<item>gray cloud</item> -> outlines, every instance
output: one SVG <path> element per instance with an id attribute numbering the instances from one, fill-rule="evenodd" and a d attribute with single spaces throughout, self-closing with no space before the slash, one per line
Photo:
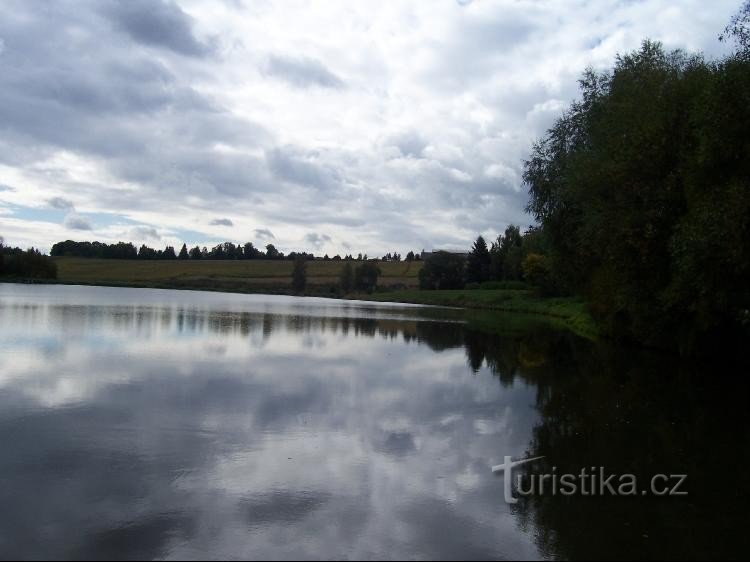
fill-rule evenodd
<path id="1" fill-rule="evenodd" d="M 139 240 L 143 239 L 160 240 L 161 237 L 156 229 L 152 227 L 142 226 L 138 226 L 131 229 L 129 233 L 130 237 Z"/>
<path id="2" fill-rule="evenodd" d="M 310 232 L 305 237 L 305 241 L 316 248 L 320 248 L 325 244 L 331 242 L 332 240 L 330 236 L 325 234 L 319 234 L 314 232 Z"/>
<path id="3" fill-rule="evenodd" d="M 195 37 L 192 29 L 193 25 L 192 20 L 177 4 L 169 0 L 115 0 L 104 4 L 101 8 L 102 13 L 119 29 L 127 34 L 133 39 L 144 44 L 167 49 L 182 55 L 194 57 L 204 56 L 210 52 L 210 48 Z"/>
<path id="4" fill-rule="evenodd" d="M 90 220 L 86 217 L 79 215 L 76 213 L 71 213 L 66 216 L 64 222 L 64 226 L 68 229 L 72 230 L 87 231 L 93 230 L 93 226 Z"/>
<path id="5" fill-rule="evenodd" d="M 275 239 L 274 235 L 269 229 L 264 228 L 260 229 L 254 229 L 254 235 L 256 239 L 264 240 L 268 240 Z"/>
<path id="6" fill-rule="evenodd" d="M 56 197 L 46 200 L 50 207 L 61 210 L 70 210 L 74 208 L 72 201 L 62 197 Z"/>
<path id="7" fill-rule="evenodd" d="M 345 88 L 345 83 L 318 60 L 306 57 L 296 57 L 277 55 L 270 55 L 263 70 L 266 75 L 281 79 L 297 87 L 305 88 L 313 86 L 336 89 Z"/>
<path id="8" fill-rule="evenodd" d="M 295 147 L 276 148 L 267 151 L 266 158 L 270 170 L 277 178 L 306 187 L 311 187 L 321 190 L 335 189 L 341 182 L 340 173 L 331 166 L 319 162 L 318 156 L 314 153 L 307 153 Z"/>
<path id="9" fill-rule="evenodd" d="M 408 131 L 391 137 L 388 141 L 387 144 L 398 148 L 402 156 L 409 156 L 418 158 L 422 156 L 424 150 L 427 146 L 427 141 L 416 131 Z"/>
<path id="10" fill-rule="evenodd" d="M 220 219 L 215 219 L 210 222 L 211 227 L 212 226 L 226 226 L 230 227 L 233 226 L 233 221 L 227 218 L 218 218 Z"/>
<path id="11" fill-rule="evenodd" d="M 718 54 L 716 35 L 736 9 L 735 0 L 721 0 L 708 4 L 691 0 L 670 9 L 658 3 L 588 2 L 571 9 L 502 0 L 466 4 L 423 2 L 392 8 L 388 30 L 372 25 L 367 10 L 347 11 L 348 24 L 369 33 L 343 33 L 335 49 L 324 38 L 341 30 L 329 12 L 301 6 L 294 12 L 275 0 L 256 11 L 248 3 L 226 2 L 218 12 L 210 3 L 193 0 L 182 10 L 175 1 L 60 0 L 42 5 L 22 0 L 5 0 L 0 32 L 5 48 L 0 57 L 0 158 L 5 182 L 22 187 L 1 192 L 4 204 L 31 207 L 55 198 L 70 199 L 90 212 L 118 215 L 128 227 L 97 228 L 97 236 L 119 236 L 133 225 L 159 224 L 163 238 L 175 244 L 171 234 L 231 213 L 253 224 L 272 226 L 273 236 L 260 230 L 255 235 L 291 249 L 305 233 L 327 233 L 334 241 L 356 240 L 356 249 L 375 255 L 390 251 L 447 245 L 467 247 L 479 232 L 491 238 L 510 222 L 528 224 L 525 191 L 520 183 L 521 163 L 535 141 L 576 95 L 576 78 L 586 65 L 606 69 L 617 52 L 636 48 L 644 36 L 664 40 L 667 45 Z M 58 240 L 60 225 L 37 220 L 21 226 L 18 220 L 4 227 L 7 241 L 45 247 Z M 306 31 L 304 42 L 275 31 L 280 26 Z M 195 233 L 193 243 L 211 244 L 210 234 Z"/>

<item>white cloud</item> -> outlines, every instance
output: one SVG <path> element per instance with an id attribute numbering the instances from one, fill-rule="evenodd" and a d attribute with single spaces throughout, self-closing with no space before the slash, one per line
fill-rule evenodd
<path id="1" fill-rule="evenodd" d="M 0 20 L 0 123 L 0 184 L 14 186 L 14 191 L 0 191 L 0 201 L 10 207 L 38 207 L 40 201 L 73 201 L 79 214 L 113 213 L 123 218 L 122 224 L 87 231 L 92 236 L 128 237 L 134 224 L 156 229 L 165 243 L 180 243 L 178 232 L 188 230 L 197 243 L 272 239 L 281 251 L 318 249 L 309 233 L 326 233 L 325 251 L 343 251 L 343 241 L 370 255 L 447 245 L 468 246 L 477 233 L 498 233 L 510 222 L 529 224 L 520 177 L 522 161 L 533 143 L 577 94 L 576 79 L 586 66 L 609 68 L 617 52 L 635 49 L 645 37 L 663 41 L 668 48 L 682 47 L 715 55 L 726 49 L 715 38 L 738 6 L 736 0 L 702 1 L 595 2 L 488 0 L 465 2 L 444 0 L 365 2 L 331 1 L 251 3 L 192 0 L 121 4 L 66 0 L 42 7 L 22 0 L 10 0 L 6 11 L 18 16 Z M 60 225 L 4 216 L 1 233 L 9 242 L 47 247 L 69 233 Z M 230 212 L 232 225 L 207 223 Z M 155 239 L 143 230 L 139 239 Z"/>

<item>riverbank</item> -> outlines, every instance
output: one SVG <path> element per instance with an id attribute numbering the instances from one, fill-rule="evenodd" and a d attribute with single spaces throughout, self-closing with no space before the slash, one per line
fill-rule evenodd
<path id="1" fill-rule="evenodd" d="M 383 302 L 394 302 L 454 307 L 545 316 L 553 319 L 559 324 L 582 336 L 592 339 L 598 338 L 598 330 L 588 310 L 587 304 L 583 299 L 572 297 L 547 298 L 536 296 L 533 291 L 505 289 L 485 290 L 476 289 L 472 290 L 458 290 L 429 291 L 405 290 L 377 293 L 357 298 Z"/>

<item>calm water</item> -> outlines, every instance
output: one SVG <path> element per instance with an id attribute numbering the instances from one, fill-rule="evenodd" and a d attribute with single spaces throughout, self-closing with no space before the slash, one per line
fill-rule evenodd
<path id="1" fill-rule="evenodd" d="M 401 559 L 742 557 L 747 554 L 748 394 L 728 367 L 680 366 L 671 358 L 599 346 L 510 316 L 485 333 L 488 317 L 467 317 L 457 311 L 315 299 L 89 287 L 0 285 L 0 557 L 5 558 L 384 558 Z M 605 466 L 612 473 L 687 473 L 688 498 L 534 497 L 510 506 L 504 502 L 503 479 L 490 472 L 506 456 L 545 455 L 535 468 L 577 473 L 584 466 Z"/>

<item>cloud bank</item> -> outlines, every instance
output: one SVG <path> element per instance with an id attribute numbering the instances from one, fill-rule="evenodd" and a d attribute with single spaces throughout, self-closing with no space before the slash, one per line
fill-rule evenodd
<path id="1" fill-rule="evenodd" d="M 347 248 L 372 254 L 436 247 L 467 247 L 479 232 L 492 238 L 510 223 L 529 225 L 520 171 L 531 145 L 576 96 L 576 80 L 585 67 L 608 68 L 617 53 L 634 49 L 648 36 L 668 46 L 718 54 L 727 48 L 715 39 L 738 6 L 736 0 L 668 2 L 587 2 L 487 0 L 463 3 L 452 0 L 385 2 L 379 6 L 335 0 L 326 3 L 300 2 L 292 11 L 285 2 L 270 0 L 264 4 L 191 0 L 65 0 L 44 4 L 7 0 L 0 29 L 0 184 L 14 189 L 0 189 L 0 233 L 9 243 L 45 247 L 74 233 L 82 239 L 153 241 L 207 245 L 223 241 L 272 240 L 281 251 L 303 250 L 336 254 Z"/>

